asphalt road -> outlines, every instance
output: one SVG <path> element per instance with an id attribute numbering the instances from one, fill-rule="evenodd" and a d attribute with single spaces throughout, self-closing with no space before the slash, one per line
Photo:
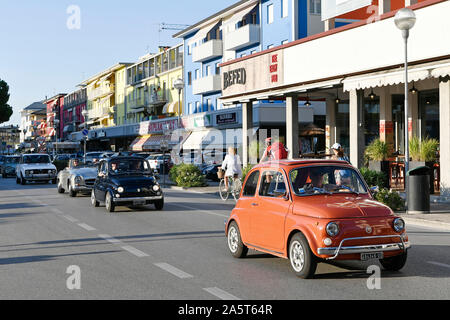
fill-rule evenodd
<path id="1" fill-rule="evenodd" d="M 330 300 L 347 299 L 450 299 L 450 231 L 412 226 L 407 226 L 413 247 L 409 250 L 408 263 L 400 272 L 381 272 L 380 282 L 376 282 L 367 271 L 367 267 L 378 262 L 339 262 L 319 264 L 315 278 L 310 280 L 299 279 L 294 276 L 287 260 L 252 251 L 246 259 L 235 259 L 229 254 L 224 233 L 224 222 L 233 206 L 232 200 L 226 203 L 212 196 L 182 191 L 166 190 L 165 207 L 163 211 L 155 211 L 152 206 L 141 209 L 117 208 L 117 212 L 108 215 L 103 205 L 98 208 L 91 207 L 89 197 L 81 196 L 75 198 L 58 194 L 54 185 L 49 184 L 17 185 L 12 178 L 0 180 L 0 299 L 138 299 L 203 300 L 226 299 L 263 300 L 322 299 Z"/>

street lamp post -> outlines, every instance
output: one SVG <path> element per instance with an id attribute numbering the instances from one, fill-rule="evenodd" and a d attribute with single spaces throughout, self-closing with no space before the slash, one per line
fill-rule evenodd
<path id="1" fill-rule="evenodd" d="M 81 113 L 84 119 L 84 128 L 87 129 L 87 121 L 89 113 L 85 108 Z M 87 135 L 85 135 L 84 138 L 84 153 L 83 160 L 84 158 L 84 163 L 86 163 L 86 149 L 87 139 Z"/>
<path id="2" fill-rule="evenodd" d="M 394 20 L 395 24 L 399 30 L 401 30 L 404 41 L 405 75 L 405 80 L 404 93 L 405 99 L 404 103 L 405 121 L 405 174 L 404 172 L 405 185 L 406 205 L 408 208 L 408 183 L 407 174 L 409 170 L 409 136 L 408 95 L 408 49 L 407 47 L 409 34 L 409 30 L 412 29 L 416 21 L 416 17 L 412 9 L 406 8 L 401 8 L 396 14 Z"/>
<path id="3" fill-rule="evenodd" d="M 55 137 L 55 145 L 53 149 L 53 151 L 57 156 L 58 148 L 57 150 L 58 142 L 58 127 L 59 121 L 58 119 L 54 119 L 54 123 Z"/>
<path id="4" fill-rule="evenodd" d="M 173 85 L 176 90 L 177 88 L 178 92 L 178 125 L 179 129 L 181 127 L 181 123 L 180 119 L 181 115 L 181 91 L 183 90 L 184 86 L 184 81 L 181 79 L 179 78 L 175 80 Z"/>

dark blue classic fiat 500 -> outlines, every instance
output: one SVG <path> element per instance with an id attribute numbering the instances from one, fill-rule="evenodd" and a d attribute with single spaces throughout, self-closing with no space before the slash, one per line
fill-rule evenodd
<path id="1" fill-rule="evenodd" d="M 154 204 L 157 210 L 162 210 L 164 205 L 164 196 L 162 190 L 147 161 L 138 157 L 127 157 L 119 156 L 102 160 L 99 167 L 99 171 L 91 193 L 91 202 L 93 206 L 98 207 L 100 202 L 104 202 L 108 212 L 113 212 L 116 206 L 142 206 L 150 204 Z"/>

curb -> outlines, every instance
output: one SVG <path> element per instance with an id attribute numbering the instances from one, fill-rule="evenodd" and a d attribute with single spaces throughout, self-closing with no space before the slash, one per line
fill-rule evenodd
<path id="1" fill-rule="evenodd" d="M 427 227 L 445 229 L 450 231 L 450 223 L 433 220 L 429 220 L 414 218 L 407 217 L 404 215 L 400 216 L 404 219 L 407 224 L 417 225 Z"/>

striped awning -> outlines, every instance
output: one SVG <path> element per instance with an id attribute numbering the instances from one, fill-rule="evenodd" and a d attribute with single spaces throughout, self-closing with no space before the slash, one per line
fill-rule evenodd
<path id="1" fill-rule="evenodd" d="M 129 148 L 132 151 L 143 151 L 142 145 L 150 138 L 150 135 L 143 135 L 145 136 L 140 136 L 135 139 L 131 144 Z"/>

